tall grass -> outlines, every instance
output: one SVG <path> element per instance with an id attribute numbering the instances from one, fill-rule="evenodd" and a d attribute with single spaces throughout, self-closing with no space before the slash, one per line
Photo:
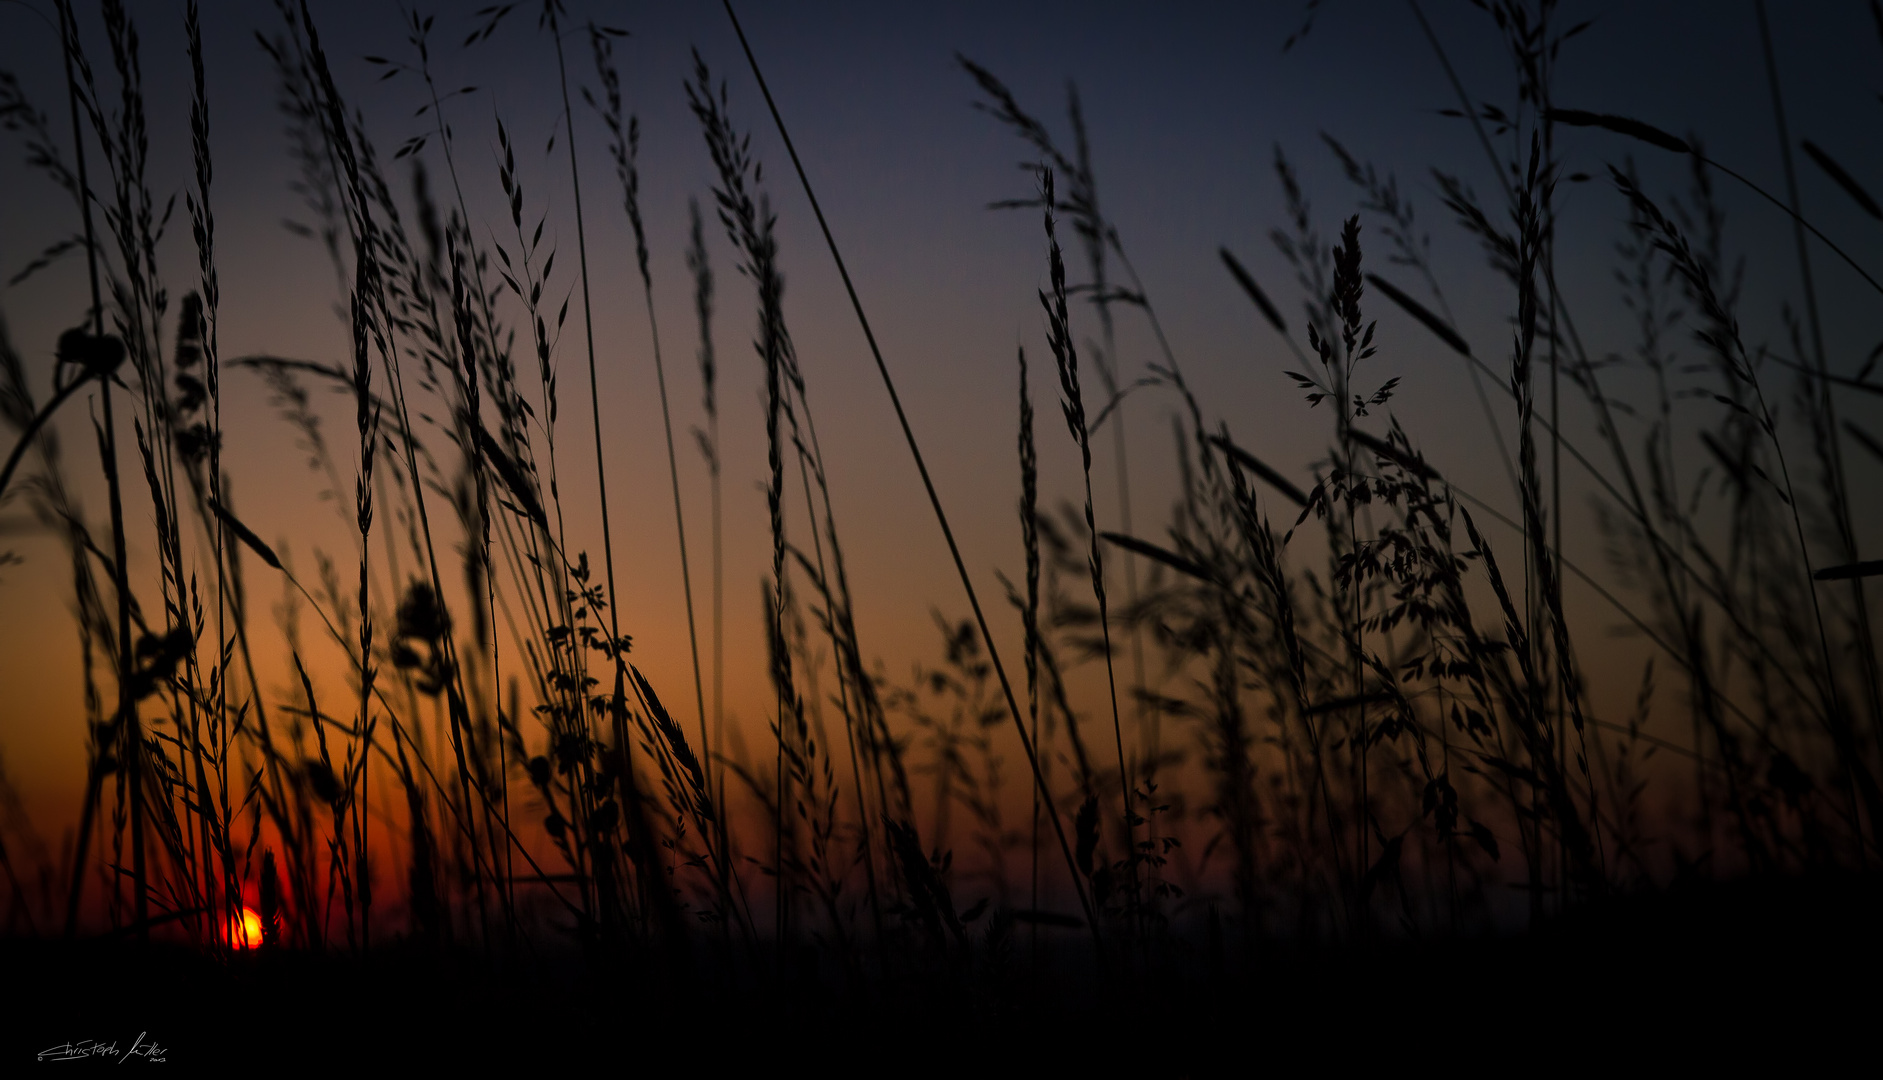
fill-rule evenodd
<path id="1" fill-rule="evenodd" d="M 173 312 L 157 255 L 161 231 L 135 21 L 115 0 L 92 22 L 57 3 L 71 144 L 14 79 L 0 80 L 0 106 L 37 172 L 71 200 L 83 239 L 28 269 L 82 253 L 91 292 L 85 322 L 61 337 L 51 387 L 0 339 L 0 415 L 17 435 L 0 486 L 65 543 L 86 686 L 86 779 L 71 854 L 32 886 L 0 834 L 12 907 L 28 924 L 239 948 L 243 908 L 258 906 L 265 950 L 481 949 L 516 955 L 565 931 L 593 954 L 784 976 L 821 966 L 863 985 L 941 969 L 1001 979 L 1015 926 L 1026 926 L 1038 971 L 1066 937 L 1118 972 L 1208 949 L 1254 949 L 1277 939 L 1365 940 L 1533 924 L 1691 874 L 1795 875 L 1865 869 L 1876 856 L 1883 701 L 1853 501 L 1883 450 L 1842 401 L 1876 382 L 1831 374 L 1805 240 L 1828 236 L 1800 213 L 1774 73 L 1789 198 L 1766 197 L 1798 229 L 1807 317 L 1779 347 L 1747 340 L 1711 162 L 1696 139 L 1556 104 L 1553 73 L 1566 41 L 1552 4 L 1489 4 L 1517 76 L 1510 108 L 1471 96 L 1418 12 L 1501 189 L 1488 205 L 1450 168 L 1431 175 L 1450 223 L 1481 246 L 1515 328 L 1503 357 L 1472 344 L 1398 180 L 1328 138 L 1359 207 L 1325 234 L 1292 162 L 1277 149 L 1283 224 L 1272 236 L 1302 295 L 1296 321 L 1228 246 L 1219 259 L 1286 352 L 1286 377 L 1330 422 L 1324 442 L 1278 447 L 1241 414 L 1195 394 L 1116 225 L 1100 213 L 1090 142 L 1074 90 L 1071 153 L 992 71 L 961 58 L 986 112 L 1038 156 L 1039 191 L 995 203 L 1043 213 L 1045 336 L 1082 483 L 1057 514 L 1046 507 L 1026 347 L 1018 350 L 1021 587 L 1004 578 L 1017 629 L 983 607 L 893 375 L 808 169 L 741 27 L 745 58 L 838 271 L 961 581 L 970 617 L 937 616 L 944 657 L 904 687 L 882 677 L 862 636 L 835 507 L 848 463 L 826 459 L 790 325 L 778 213 L 737 93 L 698 54 L 684 91 L 714 176 L 710 197 L 748 295 L 725 301 L 697 201 L 686 254 L 699 326 L 700 444 L 711 507 L 710 718 L 675 425 L 692 415 L 667 382 L 640 183 L 639 124 L 615 66 L 616 30 L 575 26 L 555 0 L 539 13 L 555 55 L 564 154 L 545 180 L 516 164 L 529 135 L 495 115 L 496 169 L 461 168 L 453 123 L 473 123 L 475 88 L 441 93 L 429 17 L 409 14 L 405 58 L 371 60 L 413 86 L 432 127 L 383 160 L 336 78 L 310 5 L 279 0 L 268 49 L 312 239 L 334 266 L 352 351 L 346 363 L 221 354 L 211 87 L 196 5 L 187 6 L 194 281 Z M 651 358 L 663 426 L 697 722 L 663 705 L 665 675 L 632 661 L 610 515 L 667 513 L 609 499 L 605 357 Z M 350 529 L 357 580 L 315 551 L 316 578 L 246 524 L 225 471 L 221 409 L 227 372 L 260 375 L 329 489 L 345 487 L 309 387 L 350 396 L 357 438 Z M 752 465 L 724 460 L 714 319 L 745 302 L 763 385 L 769 572 L 763 586 L 771 740 L 751 753 L 727 709 L 721 481 Z M 1685 156 L 1690 190 L 1657 199 L 1629 163 L 1593 183 L 1629 224 L 1616 254 L 1651 399 L 1635 424 L 1577 329 L 1593 299 L 1558 283 L 1567 141 Z M 589 118 L 572 112 L 564 28 L 587 35 L 597 85 L 577 89 L 600 121 L 628 223 L 649 333 L 645 346 L 597 339 L 587 249 L 623 239 L 580 202 Z M 1468 492 L 1425 457 L 1397 375 L 1433 349 L 1464 361 L 1511 490 Z M 565 326 L 581 317 L 602 543 L 599 569 L 580 547 L 559 412 Z M 1123 410 L 1168 402 L 1181 492 L 1161 536 L 1133 531 Z M 1584 588 L 1640 631 L 1649 648 L 1631 717 L 1602 716 L 1571 589 Z M 1607 573 L 1565 551 L 1565 503 L 1586 486 L 1617 559 Z M 96 474 L 63 450 L 62 405 L 96 401 Z M 1111 421 L 1121 527 L 1101 528 L 1094 437 Z M 279 589 L 283 672 L 268 673 L 256 598 Z M 462 49 L 495 49 L 515 4 L 476 15 Z M 574 200 L 575 275 L 549 222 L 565 182 Z M 1090 281 L 1071 281 L 1056 229 L 1063 214 L 1083 241 Z M 1082 381 L 1078 297 L 1097 318 L 1096 384 Z M 111 535 L 95 537 L 76 492 L 102 476 Z M 467 192 L 500 190 L 506 220 L 480 237 Z M 1874 217 L 1875 201 L 1820 147 L 1805 153 Z M 150 580 L 133 580 L 127 551 L 142 528 L 157 556 Z M 1698 342 L 1698 367 L 1673 362 L 1674 307 Z M 1026 683 L 1010 681 L 1000 644 L 1018 629 Z M 1154 344 L 1141 373 L 1124 369 L 1124 335 Z M 1784 420 L 1775 379 L 1790 379 L 1803 416 Z M 1122 703 L 1113 644 L 1122 635 L 1133 653 Z M 1662 749 L 1688 760 L 1674 773 L 1646 766 Z M 1649 783 L 1677 812 L 1649 813 Z"/>

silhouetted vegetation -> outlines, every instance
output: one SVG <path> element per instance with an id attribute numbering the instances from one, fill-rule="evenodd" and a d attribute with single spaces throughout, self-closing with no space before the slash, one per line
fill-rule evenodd
<path id="1" fill-rule="evenodd" d="M 1312 1006 L 1380 975 L 1474 1002 L 1553 969 L 1537 1013 L 1570 1005 L 1575 985 L 1664 961 L 1692 988 L 1720 977 L 1708 934 L 1746 934 L 1775 977 L 1803 977 L 1798 952 L 1865 944 L 1883 809 L 1883 690 L 1867 584 L 1883 567 L 1853 512 L 1883 466 L 1874 367 L 1832 356 L 1819 303 L 1806 265 L 1780 344 L 1747 340 L 1740 313 L 1775 300 L 1742 295 L 1718 187 L 1752 185 L 1688 138 L 1555 100 L 1554 66 L 1572 37 L 1551 0 L 1486 0 L 1517 82 L 1481 98 L 1450 82 L 1487 159 L 1432 168 L 1445 223 L 1482 243 L 1483 267 L 1440 267 L 1398 179 L 1328 137 L 1353 213 L 1320 218 L 1281 148 L 1279 250 L 1296 273 L 1294 304 L 1227 246 L 1196 272 L 1232 275 L 1326 436 L 1317 446 L 1274 446 L 1224 402 L 1198 400 L 1099 190 L 1078 95 L 1069 98 L 1069 142 L 989 69 L 959 57 L 965 84 L 1035 166 L 1029 187 L 995 206 L 1039 239 L 1044 340 L 1018 352 L 1022 568 L 999 605 L 977 593 L 836 240 L 823 229 L 966 592 L 936 599 L 942 660 L 895 685 L 857 629 L 845 550 L 870 523 L 835 519 L 843 463 L 825 459 L 788 319 L 775 185 L 800 185 L 822 227 L 825 209 L 748 45 L 756 95 L 738 92 L 698 53 L 685 92 L 717 180 L 694 209 L 685 283 L 654 276 L 640 198 L 639 126 L 614 67 L 619 29 L 575 22 L 560 0 L 493 6 L 448 29 L 413 11 L 399 52 L 371 61 L 419 96 L 429 129 L 384 156 L 333 73 L 312 4 L 278 0 L 268 50 L 309 238 L 332 264 L 353 351 L 341 361 L 221 353 L 214 122 L 195 3 L 189 3 L 192 180 L 182 199 L 198 273 L 182 284 L 159 277 L 166 208 L 149 175 L 148 130 L 135 24 L 121 0 L 91 12 L 54 0 L 68 82 L 33 89 L 0 75 L 0 115 L 72 220 L 75 237 L 25 270 L 82 259 L 90 303 L 44 373 L 0 335 L 0 416 L 12 435 L 0 496 L 64 543 L 71 613 L 12 612 L 79 635 L 87 715 L 56 720 L 87 748 L 79 828 L 55 856 L 13 806 L 0 807 L 9 948 L 39 978 L 71 956 L 216 995 L 230 977 L 302 1004 L 347 991 L 364 1019 L 423 1030 L 493 1017 L 505 1052 L 531 1058 L 530 1027 L 605 1025 L 620 1008 L 705 1039 L 734 1007 L 781 1038 L 797 1024 L 846 1025 L 859 1048 L 1024 1017 L 1030 1039 L 1105 1039 L 1087 1010 L 1207 1027 L 1225 1045 L 1244 1007 L 1313 1031 L 1339 1026 Z M 691 669 L 642 671 L 622 630 L 606 404 L 597 391 L 589 244 L 633 242 L 651 340 L 620 345 L 657 371 L 674 521 Z M 717 322 L 748 311 L 763 377 L 771 563 L 763 601 L 773 699 L 767 742 L 748 747 L 726 719 Z M 316 395 L 352 398 L 351 559 L 321 553 L 314 576 L 247 525 L 224 464 L 222 377 L 260 377 L 344 514 L 349 453 L 321 423 Z M 484 51 L 536 32 L 552 43 L 566 124 L 524 136 L 496 118 L 497 176 L 460 154 L 434 64 L 438 44 Z M 1784 135 L 1788 193 L 1753 192 L 1813 250 L 1871 277 L 1837 242 L 1845 217 L 1880 216 L 1874 198 L 1825 148 Z M 710 556 L 682 517 L 683 376 L 653 318 L 657 288 L 693 291 L 701 401 L 694 442 L 711 476 Z M 1161 531 L 1134 525 L 1122 402 L 1135 393 L 1173 402 L 1182 488 Z M 1614 298 L 1570 295 L 1555 272 L 1565 183 L 1620 217 Z M 605 145 L 626 219 L 573 185 L 574 259 L 515 164 L 518 144 L 549 139 L 572 186 L 583 156 Z M 1084 483 L 1055 510 L 1040 483 L 1032 377 L 1047 356 Z M 1474 421 L 1509 487 L 1467 492 L 1422 455 L 1420 427 Z M 1464 364 L 1478 397 L 1442 419 L 1394 411 L 1404 354 Z M 1639 634 L 1634 670 L 1590 672 L 1564 594 L 1585 588 Z M 1447 289 L 1488 269 L 1507 300 L 1509 333 L 1477 341 L 1453 317 Z M 1604 569 L 1564 558 L 1563 532 L 1587 486 L 1614 561 Z M 1850 195 L 1852 215 L 1798 215 L 1793 149 Z M 1615 302 L 1639 333 L 1632 352 L 1597 356 L 1577 330 Z M 77 398 L 95 408 L 99 476 L 53 422 Z M 1684 158 L 1686 190 L 1652 194 L 1632 156 Z M 574 352 L 588 378 L 589 415 L 560 413 L 559 379 Z M 1590 697 L 1596 679 L 1640 685 L 1630 715 L 1605 715 Z M 564 508 L 595 505 L 602 551 L 583 551 Z M 599 491 L 574 493 L 558 473 L 592 448 Z M 1568 140 L 1615 162 L 1603 176 L 1566 173 Z M 474 219 L 466 189 L 501 189 L 508 220 Z M 1116 343 L 1124 324 L 1161 350 L 1134 372 Z M 762 169 L 750 133 L 769 121 L 790 155 Z M 156 554 L 153 578 L 133 579 L 126 552 L 132 531 Z M 451 985 L 452 996 L 406 1012 L 400 987 Z M 1112 482 L 1124 517 L 1101 521 L 1093 486 Z M 278 634 L 288 668 L 266 672 L 260 636 Z M 1022 628 L 1023 656 L 998 651 L 1003 618 Z M 109 519 L 87 515 L 77 495 L 103 487 Z M 1499 183 L 1481 197 L 1463 178 L 1466 165 Z M 278 628 L 257 597 L 288 596 Z"/>

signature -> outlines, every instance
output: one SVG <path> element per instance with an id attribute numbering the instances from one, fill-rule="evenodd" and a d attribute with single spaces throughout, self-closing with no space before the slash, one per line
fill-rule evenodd
<path id="1" fill-rule="evenodd" d="M 65 1061 L 101 1058 L 122 1062 L 135 1058 L 143 1058 L 150 1061 L 163 1062 L 168 1051 L 153 1040 L 148 1039 L 148 1032 L 142 1032 L 126 1049 L 120 1050 L 118 1040 L 105 1041 L 88 1039 L 59 1044 L 40 1052 L 36 1059 L 40 1061 Z"/>

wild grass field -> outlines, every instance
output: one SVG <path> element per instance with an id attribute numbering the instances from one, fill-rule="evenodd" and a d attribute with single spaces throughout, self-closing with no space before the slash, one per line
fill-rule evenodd
<path id="1" fill-rule="evenodd" d="M 1311 1053 L 1337 1035 L 1480 1025 L 1574 1031 L 1689 1007 L 1708 1032 L 1872 1009 L 1883 708 L 1871 579 L 1883 573 L 1875 497 L 1883 462 L 1875 197 L 1860 115 L 1789 117 L 1773 42 L 1795 10 L 1742 4 L 1761 62 L 1768 158 L 1715 161 L 1707 136 L 1558 94 L 1558 68 L 1597 48 L 1605 25 L 1552 0 L 1463 3 L 1508 81 L 1468 87 L 1425 3 L 1390 5 L 1432 73 L 1427 121 L 1468 149 L 1462 160 L 1376 164 L 1336 136 L 1273 150 L 1272 254 L 1227 234 L 1174 281 L 1145 280 L 1104 191 L 1083 106 L 1024 98 L 1014 75 L 954 53 L 959 90 L 1019 169 L 1005 192 L 960 192 L 1028 243 L 1029 319 L 1002 361 L 998 416 L 920 396 L 846 251 L 846 204 L 820 201 L 832 162 L 765 78 L 772 56 L 725 5 L 725 52 L 693 51 L 680 88 L 704 185 L 685 200 L 649 200 L 631 53 L 634 12 L 550 1 L 401 16 L 404 39 L 344 64 L 323 45 L 348 10 L 297 0 L 246 10 L 270 85 L 220 85 L 198 7 L 55 1 L 0 10 L 59 61 L 40 82 L 0 72 L 0 120 L 22 169 L 9 220 L 57 220 L 52 245 L 0 234 L 10 291 L 0 295 L 0 603 L 23 648 L 0 675 L 0 748 L 57 745 L 73 771 L 53 800 L 0 787 L 7 982 L 36 1001 L 7 1022 L 7 1055 L 152 1028 L 182 1063 L 322 1047 L 479 1060 L 757 1062 L 922 1070 L 1022 1041 L 1046 1063 L 1217 1062 L 1236 1052 Z M 294 209 L 286 232 L 218 232 L 221 208 L 255 200 L 251 149 L 224 168 L 223 89 L 276 102 Z M 1159 313 L 1203 279 L 1234 293 L 1262 399 L 1220 394 Z M 324 284 L 262 351 L 223 346 L 229 250 Z M 1347 8 L 1311 2 L 1261 55 L 1339 55 Z M 184 85 L 147 86 L 139 29 L 180 21 Z M 1003 475 L 969 486 L 927 454 L 957 428 Z M 467 77 L 527 84 L 560 110 L 525 127 Z M 859 559 L 945 590 L 885 615 Z M 800 265 L 828 279 L 814 317 L 784 281 Z M 822 327 L 840 326 L 857 363 L 834 375 Z M 731 550 L 760 567 L 762 606 L 726 563 Z M 867 408 L 880 436 L 867 445 L 840 429 Z M 1875 0 L 1849 20 L 1883 42 Z M 28 288 L 60 310 L 5 311 Z M 891 474 L 896 496 L 843 491 Z"/>

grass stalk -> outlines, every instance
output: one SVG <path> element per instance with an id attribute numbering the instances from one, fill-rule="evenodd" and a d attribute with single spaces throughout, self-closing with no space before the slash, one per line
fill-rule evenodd
<path id="1" fill-rule="evenodd" d="M 1129 884 L 1132 915 L 1142 923 L 1141 896 L 1137 896 L 1138 853 L 1135 837 L 1140 818 L 1133 809 L 1130 762 L 1124 750 L 1111 643 L 1110 624 L 1099 530 L 1096 525 L 1091 485 L 1091 451 L 1076 350 L 1071 334 L 1063 259 L 1055 236 L 1053 172 L 1044 166 L 1039 172 L 1045 231 L 1049 244 L 1050 294 L 1042 290 L 1039 297 L 1049 321 L 1049 342 L 1055 359 L 1063 397 L 1062 406 L 1069 429 L 1080 451 L 1085 488 L 1085 523 L 1089 538 L 1088 565 L 1098 610 L 1119 769 L 1122 804 L 1124 861 Z"/>
<path id="2" fill-rule="evenodd" d="M 702 749 L 710 749 L 687 543 L 671 414 L 654 301 L 646 238 L 639 200 L 639 181 L 636 160 L 638 145 L 638 118 L 631 115 L 623 122 L 620 81 L 612 60 L 611 32 L 589 25 L 589 32 L 598 74 L 604 91 L 605 108 L 597 106 L 613 137 L 610 149 L 623 192 L 624 204 L 635 238 L 635 250 L 648 324 L 666 445 L 679 553 L 698 721 Z M 730 908 L 730 893 L 727 887 L 728 867 L 722 847 L 715 855 L 722 908 Z M 570 138 L 571 171 L 575 167 L 573 134 Z M 587 301 L 586 261 L 584 257 L 585 310 Z"/>
<path id="3" fill-rule="evenodd" d="M 1017 702 L 951 529 L 884 360 L 820 206 L 734 10 L 728 0 L 724 5 L 777 127 L 820 226 L 893 407 L 954 562 L 1000 682 L 1036 783 L 1046 798 L 1047 791 L 1035 749 L 1022 724 Z M 1060 848 L 1095 942 L 1100 934 L 1095 910 L 1078 875 L 1077 864 L 1055 808 L 1051 816 Z"/>

